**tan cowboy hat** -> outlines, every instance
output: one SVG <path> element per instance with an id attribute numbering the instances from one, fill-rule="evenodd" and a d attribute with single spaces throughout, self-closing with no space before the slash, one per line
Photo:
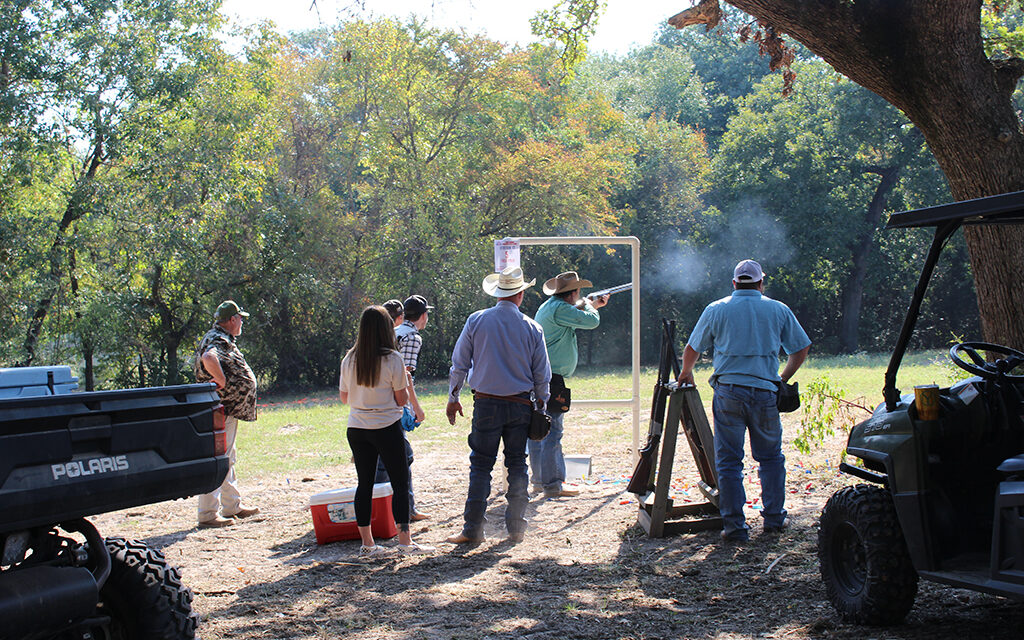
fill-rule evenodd
<path id="1" fill-rule="evenodd" d="M 510 297 L 532 286 L 536 283 L 536 279 L 525 282 L 521 268 L 517 267 L 509 267 L 498 273 L 494 273 L 485 277 L 482 284 L 484 292 L 491 296 L 501 298 Z"/>
<path id="2" fill-rule="evenodd" d="M 593 283 L 588 280 L 579 278 L 578 274 L 574 271 L 561 273 L 557 276 L 546 281 L 543 286 L 543 292 L 547 295 L 553 295 L 579 289 L 593 287 Z"/>

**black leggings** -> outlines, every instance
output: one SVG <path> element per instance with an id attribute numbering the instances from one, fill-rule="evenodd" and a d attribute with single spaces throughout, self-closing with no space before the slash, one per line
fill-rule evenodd
<path id="1" fill-rule="evenodd" d="M 392 501 L 392 511 L 396 525 L 403 531 L 407 531 L 409 522 L 409 471 L 406 459 L 405 440 L 399 420 L 384 429 L 364 429 L 349 427 L 347 431 L 347 439 L 352 452 L 358 479 L 354 502 L 357 526 L 370 526 L 372 510 L 372 496 L 378 456 L 381 459 L 390 477 L 393 492 Z"/>

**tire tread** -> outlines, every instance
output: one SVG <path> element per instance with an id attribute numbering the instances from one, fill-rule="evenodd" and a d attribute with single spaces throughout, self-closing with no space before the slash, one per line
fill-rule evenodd
<path id="1" fill-rule="evenodd" d="M 144 615 L 136 616 L 137 633 L 140 638 L 159 640 L 189 640 L 194 639 L 198 620 L 192 609 L 192 592 L 182 583 L 180 573 L 177 568 L 168 563 L 163 553 L 140 542 L 112 536 L 105 541 L 112 560 L 111 573 L 105 588 L 117 589 L 123 599 Z"/>
<path id="2" fill-rule="evenodd" d="M 843 488 L 833 495 L 824 508 L 819 529 L 818 550 L 822 578 L 830 601 L 845 621 L 856 624 L 875 625 L 891 625 L 900 623 L 912 608 L 918 585 L 918 576 L 911 561 L 890 493 L 884 488 L 863 484 Z M 840 568 L 833 566 L 831 546 L 837 527 L 852 525 L 860 536 L 866 565 L 864 582 L 860 592 L 852 596 L 839 585 L 836 573 Z"/>

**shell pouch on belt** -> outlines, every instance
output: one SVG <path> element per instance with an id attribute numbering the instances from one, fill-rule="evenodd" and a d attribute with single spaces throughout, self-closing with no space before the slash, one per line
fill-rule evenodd
<path id="1" fill-rule="evenodd" d="M 565 386 L 564 377 L 558 374 L 552 374 L 550 385 L 550 398 L 547 406 L 549 413 L 563 413 L 569 411 L 571 403 L 571 390 Z"/>
<path id="2" fill-rule="evenodd" d="M 799 408 L 800 404 L 798 385 L 796 382 L 789 384 L 780 381 L 776 383 L 778 385 L 777 406 L 779 412 L 792 412 Z"/>

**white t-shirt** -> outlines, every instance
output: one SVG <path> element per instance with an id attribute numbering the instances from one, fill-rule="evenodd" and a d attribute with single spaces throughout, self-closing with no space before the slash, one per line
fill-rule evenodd
<path id="1" fill-rule="evenodd" d="M 406 371 L 401 355 L 396 350 L 382 357 L 381 368 L 377 386 L 369 387 L 356 384 L 355 358 L 349 354 L 342 360 L 339 387 L 340 391 L 348 393 L 348 403 L 350 407 L 348 426 L 353 428 L 372 429 L 379 429 L 387 427 L 400 419 L 402 415 L 402 407 L 395 404 L 394 392 L 403 389 L 407 386 Z"/>

